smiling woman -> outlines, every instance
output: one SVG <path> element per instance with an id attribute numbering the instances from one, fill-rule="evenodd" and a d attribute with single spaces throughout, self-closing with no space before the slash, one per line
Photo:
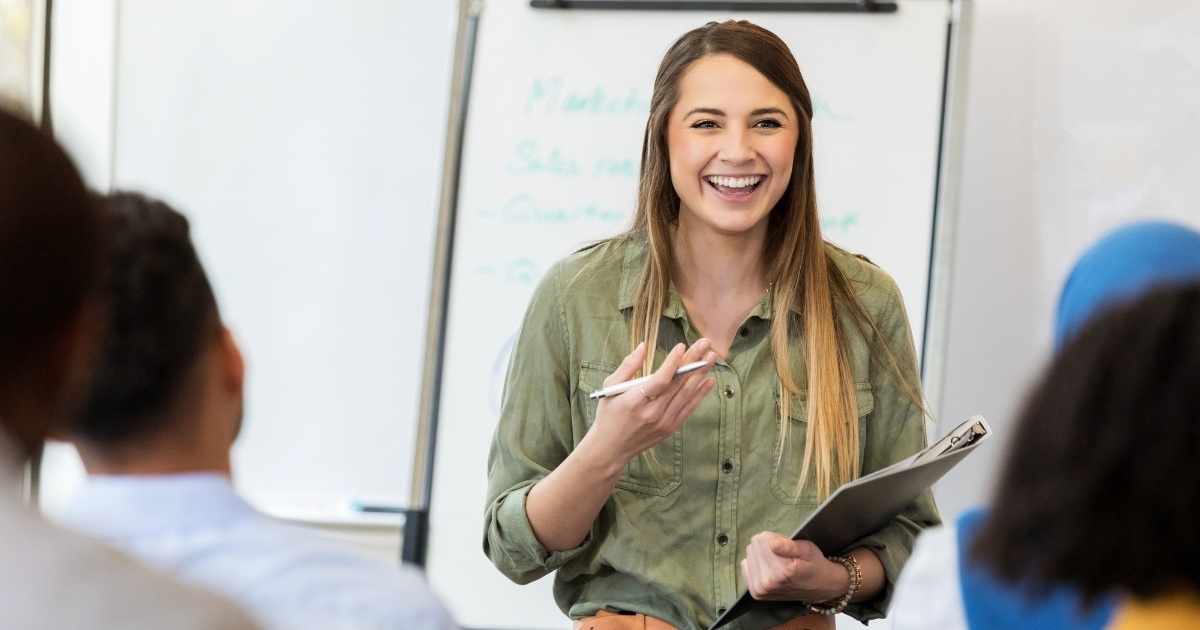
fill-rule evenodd
<path id="1" fill-rule="evenodd" d="M 512 354 L 499 421 L 490 456 L 485 552 L 505 575 L 522 584 L 557 570 L 554 597 L 579 628 L 706 628 L 745 587 L 758 599 L 795 603 L 744 617 L 743 627 L 834 628 L 832 614 L 844 611 L 864 621 L 883 616 L 894 583 L 919 531 L 939 519 L 928 492 L 885 527 L 829 559 L 808 541 L 793 541 L 777 533 L 791 530 L 839 485 L 905 458 L 925 446 L 924 416 L 911 334 L 898 289 L 890 277 L 869 262 L 823 242 L 818 221 L 812 153 L 812 101 L 791 51 L 776 35 L 747 22 L 727 22 L 694 29 L 675 42 L 658 68 L 645 134 L 636 215 L 628 232 L 570 255 L 547 273 L 531 301 Z M 595 401 L 588 394 L 643 374 L 650 379 L 639 388 Z M 704 369 L 675 377 L 680 364 L 705 361 Z"/>

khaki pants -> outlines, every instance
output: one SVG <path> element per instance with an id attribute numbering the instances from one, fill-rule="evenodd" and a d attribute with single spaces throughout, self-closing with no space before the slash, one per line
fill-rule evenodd
<path id="1" fill-rule="evenodd" d="M 666 622 L 640 613 L 629 615 L 600 611 L 594 616 L 574 621 L 572 630 L 678 630 Z M 834 616 L 811 613 L 776 626 L 769 630 L 836 630 Z"/>

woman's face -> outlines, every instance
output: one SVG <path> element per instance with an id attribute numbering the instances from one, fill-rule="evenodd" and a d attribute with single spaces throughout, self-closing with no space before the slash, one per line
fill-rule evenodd
<path id="1" fill-rule="evenodd" d="M 757 230 L 765 234 L 768 214 L 784 193 L 789 184 L 798 137 L 799 121 L 788 97 L 750 65 L 730 55 L 720 54 L 702 58 L 691 65 L 681 77 L 679 101 L 671 111 L 667 125 L 667 140 L 672 182 L 681 201 L 680 229 L 698 229 L 728 235 L 742 235 Z"/>

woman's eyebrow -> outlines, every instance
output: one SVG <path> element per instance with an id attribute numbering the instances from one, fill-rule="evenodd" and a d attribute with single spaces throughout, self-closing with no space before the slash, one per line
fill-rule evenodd
<path id="1" fill-rule="evenodd" d="M 778 114 L 786 119 L 789 118 L 786 112 L 779 108 L 773 107 L 762 108 L 751 111 L 751 116 L 757 116 L 769 114 Z"/>
<path id="2" fill-rule="evenodd" d="M 725 112 L 719 109 L 702 107 L 700 108 L 695 108 L 686 113 L 684 118 L 697 114 L 702 114 L 722 117 L 726 116 Z M 766 108 L 761 108 L 753 110 L 750 114 L 752 116 L 759 116 L 769 114 L 776 114 L 781 116 L 786 119 L 790 119 L 787 113 L 782 109 L 775 107 L 770 107 Z"/>

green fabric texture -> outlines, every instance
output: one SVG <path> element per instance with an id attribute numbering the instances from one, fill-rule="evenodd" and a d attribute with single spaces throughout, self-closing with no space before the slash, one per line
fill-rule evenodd
<path id="1" fill-rule="evenodd" d="M 525 500 L 529 489 L 564 460 L 593 424 L 597 401 L 587 398 L 630 352 L 630 317 L 646 254 L 645 243 L 619 239 L 584 249 L 560 261 L 547 273 L 533 295 L 512 353 L 499 419 L 490 453 L 484 551 L 500 571 L 518 583 L 528 583 L 556 570 L 554 594 L 559 607 L 574 620 L 602 610 L 646 613 L 682 629 L 706 628 L 745 588 L 739 565 L 752 536 L 766 530 L 788 535 L 818 506 L 812 483 L 798 483 L 806 429 L 806 405 L 801 397 L 790 402 L 790 425 L 786 442 L 781 444 L 777 380 L 769 349 L 770 293 L 765 294 L 740 327 L 726 359 L 718 361 L 712 372 L 717 385 L 675 435 L 630 462 L 583 543 L 573 550 L 550 553 L 537 542 L 527 519 Z M 923 413 L 900 394 L 884 366 L 872 361 L 867 342 L 844 314 L 859 413 L 861 475 L 907 458 L 927 444 Z M 844 271 L 902 366 L 915 379 L 917 366 L 911 334 L 898 289 L 889 276 L 867 261 L 830 247 L 833 258 Z M 886 570 L 887 585 L 876 600 L 848 606 L 846 612 L 864 622 L 884 615 L 894 585 L 921 529 L 941 522 L 929 491 L 884 528 L 851 546 L 873 549 Z M 673 286 L 661 320 L 655 365 L 677 343 L 693 344 L 700 337 Z M 792 340 L 793 373 L 798 383 L 805 383 L 803 338 Z M 786 621 L 746 616 L 730 626 L 749 630 Z M 799 616 L 807 609 L 799 604 L 786 615 Z"/>

